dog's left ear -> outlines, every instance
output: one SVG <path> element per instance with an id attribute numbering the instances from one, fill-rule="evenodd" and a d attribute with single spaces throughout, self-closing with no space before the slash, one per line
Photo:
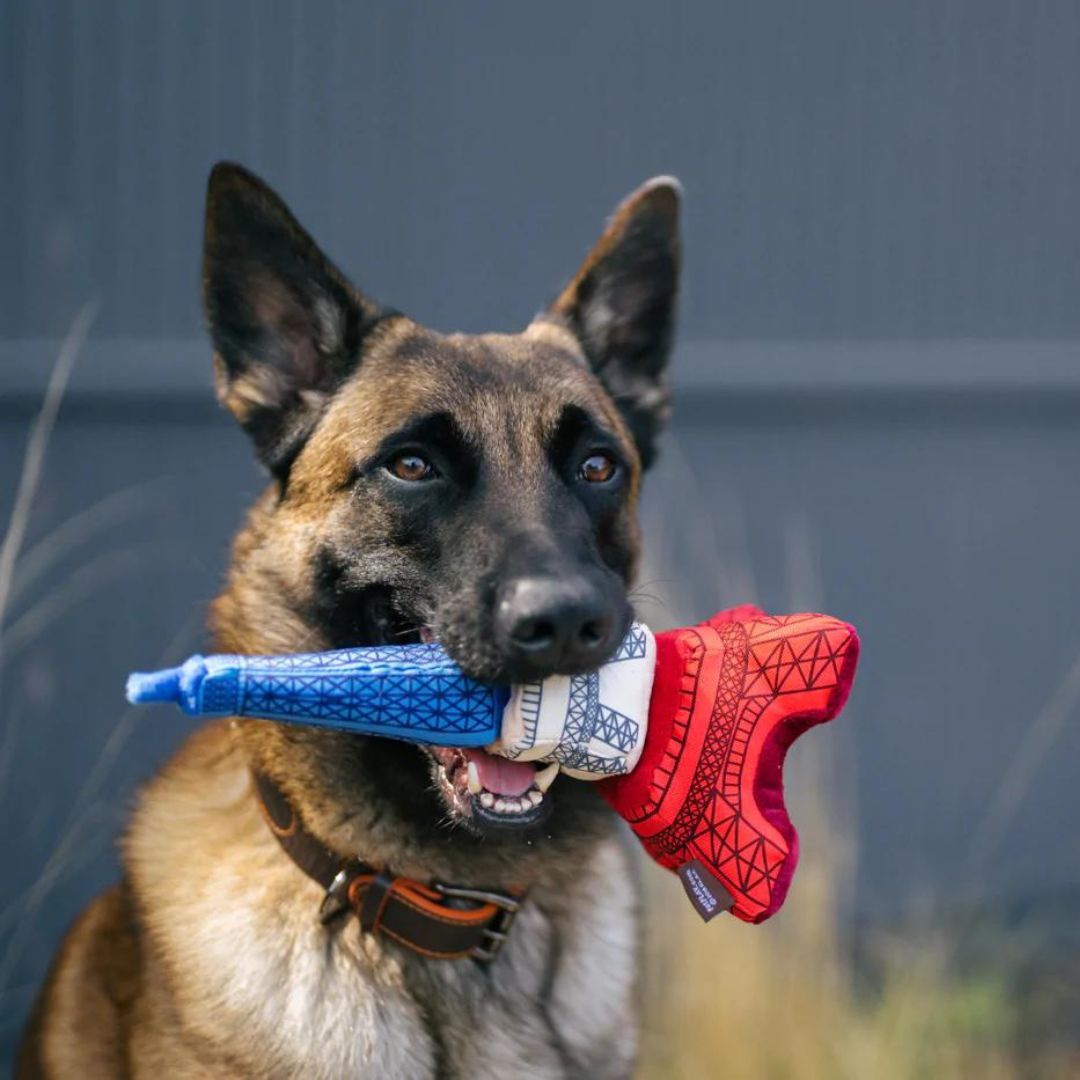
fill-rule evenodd
<path id="1" fill-rule="evenodd" d="M 543 316 L 567 326 L 580 342 L 590 366 L 612 396 L 635 438 L 644 466 L 650 464 L 655 454 L 655 439 L 668 414 L 670 396 L 666 378 L 666 366 L 673 337 L 680 262 L 679 221 L 681 186 L 673 177 L 658 177 L 646 183 L 622 202 L 575 277 Z"/>
<path id="2" fill-rule="evenodd" d="M 253 438 L 260 459 L 281 481 L 319 418 L 325 402 L 355 367 L 363 339 L 384 314 L 378 306 L 352 286 L 322 252 L 276 194 L 265 183 L 239 165 L 223 162 L 214 167 L 208 183 L 203 274 L 204 305 L 214 348 L 218 397 Z"/>

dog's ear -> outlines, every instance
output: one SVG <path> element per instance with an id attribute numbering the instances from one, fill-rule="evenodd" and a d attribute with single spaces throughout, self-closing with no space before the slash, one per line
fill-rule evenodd
<path id="1" fill-rule="evenodd" d="M 219 398 L 253 438 L 260 458 L 279 479 L 283 478 L 318 419 L 327 399 L 355 366 L 363 337 L 380 318 L 379 308 L 360 294 L 328 260 L 270 187 L 239 165 L 220 162 L 210 173 L 207 198 L 203 272 L 204 305 L 215 352 L 216 383 Z"/>
<path id="2" fill-rule="evenodd" d="M 636 441 L 645 466 L 654 458 L 656 437 L 670 409 L 665 369 L 673 337 L 680 262 L 679 229 L 680 184 L 671 177 L 659 177 L 647 182 L 620 205 L 575 277 L 544 315 L 565 325 L 579 340 L 590 365 L 620 409 Z"/>

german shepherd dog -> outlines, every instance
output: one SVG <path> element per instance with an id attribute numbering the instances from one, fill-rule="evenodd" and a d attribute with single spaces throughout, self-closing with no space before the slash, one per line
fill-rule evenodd
<path id="1" fill-rule="evenodd" d="M 525 800 L 485 798 L 507 792 L 506 765 L 480 751 L 440 750 L 262 721 L 233 719 L 203 726 L 144 789 L 123 843 L 123 879 L 79 917 L 60 950 L 22 1045 L 19 1075 L 56 1077 L 624 1077 L 633 1071 L 637 1042 L 638 895 L 632 851 L 593 786 L 536 770 Z M 679 185 L 666 177 L 648 182 L 621 204 L 577 275 L 521 334 L 440 335 L 377 303 L 349 284 L 266 184 L 237 165 L 222 163 L 209 179 L 203 284 L 219 397 L 251 438 L 272 479 L 238 535 L 224 589 L 212 606 L 213 643 L 222 652 L 260 654 L 437 639 L 468 674 L 493 684 L 594 669 L 614 650 L 632 618 L 628 591 L 640 547 L 636 511 L 640 477 L 668 408 L 665 368 L 673 331 L 678 269 Z M 355 911 L 320 921 L 325 890 L 288 856 L 258 800 L 258 776 L 273 783 L 306 834 L 345 863 L 350 858 L 428 888 L 435 882 L 517 896 L 520 910 L 494 960 L 433 958 L 361 925 Z"/>

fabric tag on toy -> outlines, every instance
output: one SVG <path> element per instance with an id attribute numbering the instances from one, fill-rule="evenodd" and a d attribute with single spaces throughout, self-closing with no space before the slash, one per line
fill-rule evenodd
<path id="1" fill-rule="evenodd" d="M 645 742 L 656 657 L 655 637 L 645 625 L 635 622 L 615 654 L 597 671 L 577 676 L 559 676 L 513 686 L 504 714 L 499 741 L 487 749 L 503 757 L 525 761 L 558 762 L 565 773 L 578 779 L 591 780 L 629 773 L 639 761 Z"/>
<path id="2" fill-rule="evenodd" d="M 708 870 L 700 860 L 694 859 L 678 867 L 677 873 L 694 908 L 704 921 L 708 922 L 717 915 L 732 908 L 734 904 L 734 898 L 718 878 Z"/>

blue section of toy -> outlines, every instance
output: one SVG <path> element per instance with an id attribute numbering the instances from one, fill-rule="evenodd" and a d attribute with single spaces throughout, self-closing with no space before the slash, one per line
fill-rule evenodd
<path id="1" fill-rule="evenodd" d="M 151 673 L 135 673 L 128 678 L 127 696 L 130 703 L 173 702 L 190 715 L 209 716 L 231 715 L 279 720 L 424 743 L 463 747 L 484 746 L 497 739 L 509 691 L 483 684 L 466 677 L 438 644 L 419 644 L 272 656 L 194 656 L 179 667 Z"/>

